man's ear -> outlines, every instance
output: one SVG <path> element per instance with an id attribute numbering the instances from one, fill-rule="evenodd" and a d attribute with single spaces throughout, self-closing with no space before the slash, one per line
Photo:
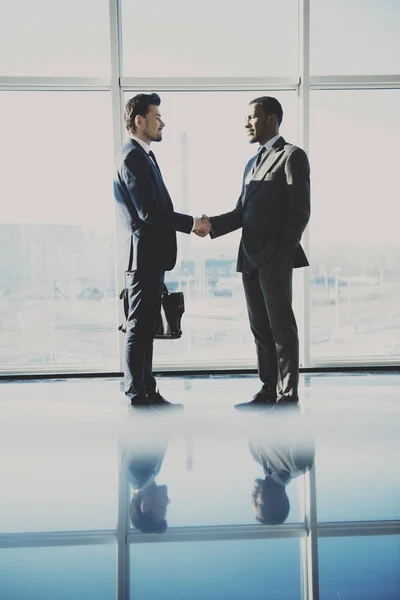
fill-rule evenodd
<path id="1" fill-rule="evenodd" d="M 144 117 L 140 115 L 136 115 L 134 120 L 134 124 L 137 129 L 138 125 L 140 127 L 143 123 Z"/>

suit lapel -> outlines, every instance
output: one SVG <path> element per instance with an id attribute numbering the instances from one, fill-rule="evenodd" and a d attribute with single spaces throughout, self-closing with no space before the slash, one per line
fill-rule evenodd
<path id="1" fill-rule="evenodd" d="M 245 179 L 246 186 L 249 186 L 250 182 L 253 181 L 251 188 L 247 187 L 247 192 L 245 197 L 245 201 L 253 194 L 265 177 L 272 169 L 281 157 L 284 151 L 284 146 L 286 143 L 283 137 L 280 137 L 266 154 L 253 174 L 252 172 L 256 157 L 255 158 Z"/>
<path id="2" fill-rule="evenodd" d="M 135 148 L 144 154 L 154 170 L 157 174 L 161 174 L 159 167 L 155 165 L 154 161 L 152 159 L 149 155 L 141 145 L 131 138 L 130 140 L 134 148 Z"/>
<path id="3" fill-rule="evenodd" d="M 153 170 L 158 181 L 160 186 L 162 187 L 169 202 L 172 206 L 172 201 L 168 191 L 163 180 L 162 176 L 161 171 L 158 165 L 156 165 L 152 159 L 140 144 L 136 143 L 131 137 L 130 141 L 134 147 L 138 149 L 145 155 L 147 159 L 150 163 Z"/>

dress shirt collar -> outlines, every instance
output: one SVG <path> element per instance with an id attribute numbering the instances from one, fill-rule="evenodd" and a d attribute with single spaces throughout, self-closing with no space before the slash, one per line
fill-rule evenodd
<path id="1" fill-rule="evenodd" d="M 137 137 L 133 135 L 130 135 L 129 137 L 139 144 L 145 151 L 148 155 L 150 151 L 150 146 L 142 140 Z"/>
<path id="2" fill-rule="evenodd" d="M 281 136 L 282 135 L 278 134 L 272 138 L 265 143 L 264 145 L 259 147 L 258 151 L 260 151 L 260 150 L 263 146 L 266 150 L 267 151 L 271 149 L 273 145 Z"/>

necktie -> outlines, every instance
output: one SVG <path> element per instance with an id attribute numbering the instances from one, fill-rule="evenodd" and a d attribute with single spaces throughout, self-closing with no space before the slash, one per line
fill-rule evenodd
<path id="1" fill-rule="evenodd" d="M 149 151 L 148 155 L 153 161 L 156 167 L 160 174 L 160 176 L 165 193 L 169 201 L 170 202 L 171 202 L 171 198 L 170 198 L 169 194 L 162 177 L 161 171 L 154 154 L 152 151 Z"/>
<path id="2" fill-rule="evenodd" d="M 149 155 L 153 161 L 160 173 L 161 173 L 160 169 L 154 154 L 152 151 L 149 151 Z"/>
<path id="3" fill-rule="evenodd" d="M 263 155 L 266 150 L 265 146 L 262 146 L 258 151 L 258 152 L 255 165 L 255 169 L 258 167 L 262 159 Z"/>

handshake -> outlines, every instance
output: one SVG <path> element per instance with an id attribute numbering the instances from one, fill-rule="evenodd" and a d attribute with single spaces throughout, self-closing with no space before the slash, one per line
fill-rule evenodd
<path id="1" fill-rule="evenodd" d="M 194 222 L 194 227 L 193 232 L 200 237 L 204 237 L 206 236 L 211 232 L 212 228 L 210 220 L 207 216 L 203 214 L 201 217 L 195 217 Z"/>

